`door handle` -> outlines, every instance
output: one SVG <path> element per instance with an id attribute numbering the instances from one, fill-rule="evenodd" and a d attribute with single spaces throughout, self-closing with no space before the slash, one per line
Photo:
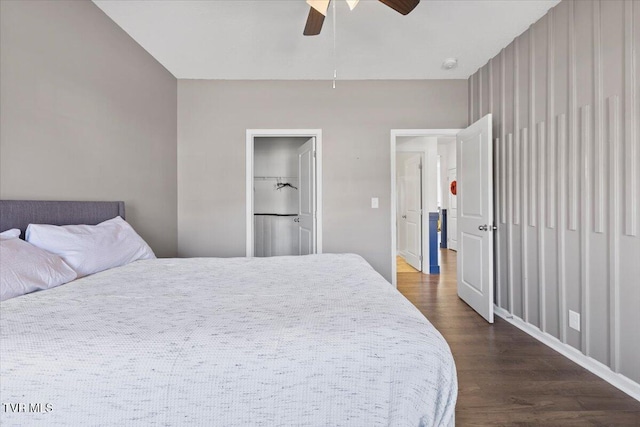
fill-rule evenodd
<path id="1" fill-rule="evenodd" d="M 488 230 L 488 226 L 485 224 L 486 225 L 482 225 L 478 226 L 478 229 L 481 231 L 486 231 Z"/>
<path id="2" fill-rule="evenodd" d="M 294 222 L 299 222 L 300 219 L 298 218 L 294 218 Z"/>
<path id="3" fill-rule="evenodd" d="M 402 215 L 402 218 L 405 219 L 407 218 L 407 215 Z"/>

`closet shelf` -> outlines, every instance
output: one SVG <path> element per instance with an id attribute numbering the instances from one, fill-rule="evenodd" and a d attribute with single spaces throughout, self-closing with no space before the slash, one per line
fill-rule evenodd
<path id="1" fill-rule="evenodd" d="M 259 180 L 279 180 L 294 179 L 298 179 L 298 177 L 296 176 L 288 176 L 290 177 L 282 176 L 254 176 L 254 179 Z"/>

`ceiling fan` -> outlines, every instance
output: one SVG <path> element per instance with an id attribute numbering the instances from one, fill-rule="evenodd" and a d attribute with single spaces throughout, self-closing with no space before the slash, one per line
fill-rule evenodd
<path id="1" fill-rule="evenodd" d="M 331 0 L 307 0 L 306 2 L 310 5 L 310 9 L 303 34 L 307 36 L 319 35 Z M 382 3 L 388 6 L 403 15 L 407 15 L 419 4 L 420 0 L 378 0 Z M 353 10 L 360 0 L 346 0 L 350 9 Z"/>

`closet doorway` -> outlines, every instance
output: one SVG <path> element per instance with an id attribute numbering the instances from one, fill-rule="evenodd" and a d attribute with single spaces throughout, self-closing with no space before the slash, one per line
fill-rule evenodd
<path id="1" fill-rule="evenodd" d="M 321 130 L 247 130 L 246 140 L 247 226 L 246 253 L 248 257 L 260 257 L 313 254 L 322 252 L 321 165 Z"/>

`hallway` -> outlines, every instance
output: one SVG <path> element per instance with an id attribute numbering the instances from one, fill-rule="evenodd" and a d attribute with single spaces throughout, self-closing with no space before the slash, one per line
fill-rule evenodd
<path id="1" fill-rule="evenodd" d="M 429 320 L 442 334 L 450 345 L 457 366 L 459 389 L 456 417 L 456 426 L 503 426 L 526 425 L 561 426 L 640 426 L 640 403 L 593 374 L 498 317 L 493 325 L 487 323 L 456 295 L 456 253 L 445 249 L 441 253 L 441 275 L 427 275 L 420 273 L 398 273 L 398 288 Z"/>

